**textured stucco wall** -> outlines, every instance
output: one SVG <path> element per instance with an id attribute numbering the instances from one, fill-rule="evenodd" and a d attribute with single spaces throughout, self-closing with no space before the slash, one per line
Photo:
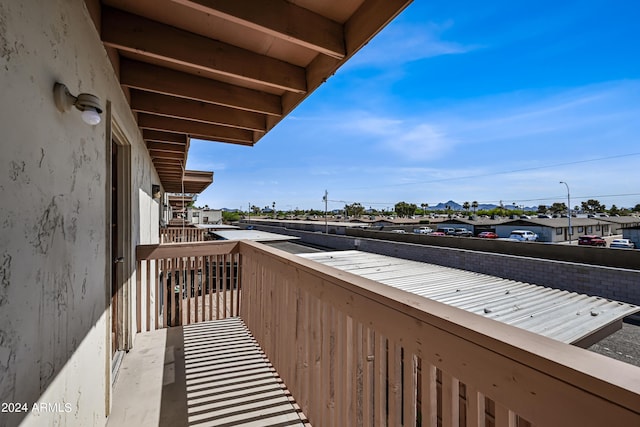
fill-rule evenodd
<path id="1" fill-rule="evenodd" d="M 132 245 L 157 242 L 158 206 L 149 196 L 151 184 L 158 181 L 99 37 L 81 0 L 0 0 L 0 364 L 0 402 L 21 402 L 30 405 L 30 413 L 0 414 L 0 426 L 12 426 L 22 422 L 27 426 L 70 425 L 87 426 L 105 424 L 105 404 L 109 386 L 106 366 L 110 357 L 109 344 L 107 262 L 106 198 L 107 186 L 107 117 L 96 127 L 85 125 L 76 110 L 62 114 L 54 106 L 52 89 L 56 80 L 66 84 L 72 93 L 92 92 L 105 104 L 109 101 L 120 126 L 131 144 L 131 187 Z M 42 412 L 31 412 L 33 403 L 54 404 Z"/>

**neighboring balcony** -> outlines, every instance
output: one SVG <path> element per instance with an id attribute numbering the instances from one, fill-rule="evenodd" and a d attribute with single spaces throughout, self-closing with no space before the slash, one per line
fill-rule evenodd
<path id="1" fill-rule="evenodd" d="M 174 360 L 175 365 L 190 365 L 192 342 L 201 346 L 197 353 L 208 361 L 197 366 L 200 377 L 218 372 L 214 362 L 225 345 L 216 343 L 230 318 L 229 334 L 235 334 L 233 328 L 246 326 L 248 340 L 253 342 L 266 368 L 281 386 L 282 393 L 297 417 L 276 425 L 292 425 L 307 422 L 315 426 L 640 426 L 640 369 L 606 357 L 298 257 L 256 242 L 224 242 L 148 245 L 138 247 L 137 293 L 139 334 L 129 359 L 144 345 L 145 354 L 156 352 L 161 363 L 172 339 L 184 346 L 185 360 Z M 170 386 L 178 403 L 186 401 L 174 425 L 238 425 L 250 425 L 241 421 L 223 421 L 219 412 L 221 388 L 208 381 L 206 397 L 187 382 L 179 392 L 164 378 L 157 382 L 163 403 Z M 241 389 L 254 366 L 235 367 L 228 378 Z M 247 392 L 245 399 L 261 408 L 261 399 Z M 231 347 L 221 357 L 233 364 L 235 351 Z M 150 409 L 131 404 L 129 415 Z M 273 408 L 282 402 L 282 395 L 270 397 L 275 403 L 263 407 Z M 123 369 L 117 381 L 125 381 L 130 373 Z M 132 386 L 125 391 L 133 396 L 142 391 Z M 116 399 L 114 414 L 123 412 Z M 266 417 L 281 410 L 265 410 Z M 256 425 L 271 425 L 252 418 Z"/>
<path id="2" fill-rule="evenodd" d="M 168 227 L 160 229 L 160 243 L 175 243 L 198 242 L 202 242 L 206 240 L 207 230 L 202 228 L 198 228 L 191 225 L 179 226 L 170 224 Z"/>

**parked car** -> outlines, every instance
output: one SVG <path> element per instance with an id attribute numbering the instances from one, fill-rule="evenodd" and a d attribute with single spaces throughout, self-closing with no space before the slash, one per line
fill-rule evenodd
<path id="1" fill-rule="evenodd" d="M 629 239 L 613 239 L 610 244 L 610 248 L 619 248 L 634 249 L 635 247 L 635 243 L 630 241 Z"/>
<path id="2" fill-rule="evenodd" d="M 445 233 L 440 231 L 436 231 L 436 232 L 429 233 L 430 236 L 446 236 L 446 234 Z"/>
<path id="3" fill-rule="evenodd" d="M 423 226 L 415 229 L 413 229 L 413 233 L 420 234 L 428 234 L 433 232 L 434 230 L 429 227 Z"/>
<path id="4" fill-rule="evenodd" d="M 509 239 L 512 239 L 520 241 L 537 241 L 539 236 L 535 233 L 529 230 L 512 230 Z"/>
<path id="5" fill-rule="evenodd" d="M 586 235 L 584 236 L 580 236 L 578 240 L 578 245 L 601 246 L 606 247 L 606 242 L 602 237 L 595 235 Z"/>
<path id="6" fill-rule="evenodd" d="M 455 235 L 455 229 L 450 227 L 441 227 L 443 228 L 438 228 L 438 230 L 436 231 L 444 233 L 446 235 Z"/>
<path id="7" fill-rule="evenodd" d="M 397 229 L 395 230 L 391 230 L 391 232 L 396 233 L 398 233 L 402 234 L 406 233 L 406 231 L 402 229 Z"/>
<path id="8" fill-rule="evenodd" d="M 473 236 L 473 233 L 469 230 L 465 228 L 455 228 L 455 232 L 454 232 L 456 236 L 465 237 L 469 237 Z"/>
<path id="9" fill-rule="evenodd" d="M 480 233 L 479 233 L 477 237 L 481 238 L 494 239 L 498 238 L 498 235 L 494 232 L 489 231 L 485 231 Z"/>

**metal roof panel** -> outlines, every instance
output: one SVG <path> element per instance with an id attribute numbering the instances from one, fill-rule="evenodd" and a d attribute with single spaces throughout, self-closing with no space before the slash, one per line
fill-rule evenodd
<path id="1" fill-rule="evenodd" d="M 338 251 L 306 254 L 300 256 L 418 295 L 451 305 L 462 309 L 568 343 L 578 343 L 619 321 L 624 317 L 640 311 L 640 307 L 599 297 L 575 293 L 468 271 L 359 251 Z"/>

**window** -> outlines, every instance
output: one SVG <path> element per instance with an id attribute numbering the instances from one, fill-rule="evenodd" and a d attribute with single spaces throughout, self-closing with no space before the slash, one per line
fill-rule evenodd
<path id="1" fill-rule="evenodd" d="M 590 227 L 587 227 L 587 233 L 592 233 L 593 226 L 592 228 L 592 226 L 588 226 Z"/>
<path id="2" fill-rule="evenodd" d="M 558 228 L 554 229 L 556 230 L 556 235 L 562 235 L 563 233 L 563 228 Z"/>
<path id="3" fill-rule="evenodd" d="M 600 224 L 596 225 L 596 231 L 600 231 L 600 225 L 598 225 Z"/>
<path id="4" fill-rule="evenodd" d="M 193 215 L 191 215 L 195 218 L 198 218 L 199 216 L 199 212 L 193 212 Z"/>
<path id="5" fill-rule="evenodd" d="M 209 219 L 206 215 L 204 218 L 203 216 L 203 221 L 204 223 L 208 223 L 209 221 Z"/>
<path id="6" fill-rule="evenodd" d="M 609 225 L 603 225 L 603 232 L 608 232 L 609 230 Z"/>
<path id="7" fill-rule="evenodd" d="M 584 229 L 585 228 L 581 226 L 579 227 L 578 228 L 578 232 L 581 233 L 582 233 Z"/>

